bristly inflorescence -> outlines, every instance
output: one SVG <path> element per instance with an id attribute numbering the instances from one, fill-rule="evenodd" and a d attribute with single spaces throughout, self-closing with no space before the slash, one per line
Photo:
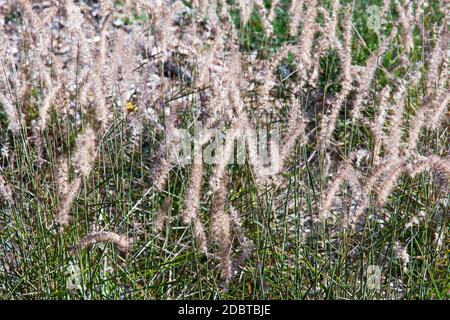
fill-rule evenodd
<path id="1" fill-rule="evenodd" d="M 450 176 L 448 150 L 438 153 L 422 149 L 423 133 L 441 132 L 448 123 L 448 53 L 449 35 L 447 23 L 437 23 L 429 30 L 424 30 L 423 1 L 383 1 L 380 10 L 380 30 L 375 30 L 378 46 L 369 48 L 355 29 L 352 7 L 333 0 L 329 6 L 315 0 L 292 0 L 288 7 L 281 1 L 272 1 L 270 9 L 262 0 L 229 2 L 212 0 L 194 1 L 189 8 L 184 1 L 136 1 L 134 9 L 137 15 L 145 13 L 150 21 L 144 28 L 138 24 L 124 25 L 115 20 L 114 1 L 101 1 L 98 15 L 93 17 L 84 3 L 77 1 L 51 1 L 52 5 L 40 12 L 27 0 L 19 0 L 16 5 L 21 14 L 19 38 L 0 34 L 0 103 L 7 134 L 24 143 L 37 162 L 37 171 L 52 168 L 56 198 L 52 203 L 54 219 L 62 232 L 81 224 L 74 213 L 82 190 L 86 201 L 89 180 L 101 175 L 95 186 L 101 189 L 100 204 L 106 196 L 109 180 L 121 185 L 109 175 L 105 159 L 125 154 L 123 162 L 134 163 L 138 157 L 143 165 L 137 184 L 145 184 L 154 199 L 163 199 L 163 205 L 151 207 L 156 217 L 152 224 L 154 233 L 163 234 L 173 199 L 178 199 L 182 223 L 191 226 L 197 249 L 209 257 L 215 248 L 224 284 L 229 285 L 243 260 L 251 256 L 254 246 L 246 233 L 244 218 L 231 199 L 234 186 L 251 179 L 258 194 L 285 192 L 292 172 L 306 168 L 318 175 L 329 170 L 312 189 L 315 197 L 310 206 L 314 223 L 332 222 L 356 232 L 371 206 L 379 210 L 385 207 L 401 178 L 429 171 L 437 172 L 447 184 Z M 287 41 L 263 53 L 247 52 L 243 43 L 244 26 L 251 22 L 253 12 L 257 12 L 265 40 L 275 36 L 274 23 L 282 10 L 288 13 Z M 88 234 L 71 248 L 76 251 L 100 242 L 114 243 L 122 252 L 130 251 L 137 240 L 108 230 Z M 198 124 L 204 131 L 193 140 L 194 152 L 186 172 L 178 172 L 178 147 L 183 140 L 180 129 L 191 130 Z M 16 170 L 6 175 L 7 168 L 0 168 L 0 199 L 11 207 L 17 200 L 13 190 L 23 183 Z M 240 176 L 237 184 L 229 165 L 235 153 L 235 140 L 243 140 L 246 160 L 242 165 L 250 170 L 252 177 Z M 330 55 L 335 56 L 338 73 L 329 102 L 325 103 L 329 87 L 325 88 L 323 60 Z M 124 128 L 128 142 L 106 156 L 99 156 L 103 147 L 116 141 L 113 132 L 117 127 Z M 202 155 L 205 147 L 223 135 L 227 140 L 215 150 L 215 163 L 208 165 Z M 93 210 L 98 215 L 131 217 L 136 211 L 137 205 L 127 212 L 116 208 Z M 428 59 L 419 60 L 413 55 L 418 44 L 414 31 L 420 31 Z M 396 243 L 394 251 L 406 269 L 410 259 L 403 245 Z M 364 134 L 367 141 L 355 147 L 348 137 L 348 131 Z M 184 188 L 170 189 L 175 170 L 177 175 L 186 175 Z M 261 126 L 277 127 L 278 137 L 273 130 L 270 137 L 257 134 Z M 266 150 L 271 160 L 270 165 L 261 159 L 261 141 L 267 142 Z M 367 58 L 355 57 L 355 48 L 364 44 Z M 235 23 L 231 10 L 239 8 L 241 26 Z M 140 152 L 138 156 L 125 153 L 131 145 Z M 311 96 L 323 96 L 323 103 L 313 102 Z M 60 128 L 64 134 L 49 142 Z M 347 196 L 349 205 L 347 211 L 342 204 Z M 384 64 L 386 57 L 392 58 L 392 65 Z M 12 52 L 17 43 L 20 50 Z"/>

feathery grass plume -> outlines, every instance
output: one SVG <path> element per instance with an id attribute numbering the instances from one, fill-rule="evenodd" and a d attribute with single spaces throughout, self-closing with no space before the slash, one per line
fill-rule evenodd
<path id="1" fill-rule="evenodd" d="M 100 72 L 99 68 L 95 68 L 91 75 L 92 83 L 92 90 L 96 99 L 96 112 L 98 121 L 101 123 L 103 131 L 106 131 L 109 125 L 112 118 L 112 112 L 107 104 L 105 96 L 103 90 L 103 83 L 100 76 Z"/>
<path id="2" fill-rule="evenodd" d="M 30 32 L 37 37 L 33 45 L 37 47 L 36 54 L 33 58 L 35 64 L 34 66 L 42 76 L 47 87 L 47 91 L 41 107 L 39 110 L 39 119 L 37 125 L 35 126 L 36 130 L 43 130 L 45 127 L 47 119 L 47 115 L 52 103 L 60 92 L 63 86 L 62 79 L 58 79 L 58 83 L 55 85 L 52 79 L 51 73 L 52 69 L 48 68 L 45 61 L 50 57 L 54 71 L 58 78 L 59 78 L 62 73 L 62 69 L 63 65 L 61 59 L 56 56 L 49 48 L 52 44 L 52 40 L 46 26 L 50 21 L 57 10 L 56 8 L 51 8 L 41 17 L 34 13 L 32 7 L 28 1 L 21 1 L 19 3 L 26 16 L 29 19 L 27 20 L 31 25 Z"/>
<path id="3" fill-rule="evenodd" d="M 58 161 L 58 165 L 56 171 L 56 181 L 59 192 L 59 193 L 63 198 L 69 192 L 69 188 L 70 184 L 69 179 L 69 169 L 67 159 L 65 156 L 61 156 L 59 160 Z"/>
<path id="4" fill-rule="evenodd" d="M 209 2 L 208 0 L 194 0 L 193 2 L 194 8 L 195 6 L 200 13 L 205 13 L 208 6 Z"/>
<path id="5" fill-rule="evenodd" d="M 84 18 L 79 6 L 76 5 L 73 0 L 66 0 L 64 9 L 66 13 L 66 26 L 69 31 L 78 37 L 82 36 L 77 40 L 85 40 L 85 37 L 82 31 L 82 27 L 84 24 Z M 83 48 L 87 48 L 87 41 L 79 41 L 79 44 L 83 46 Z"/>
<path id="6" fill-rule="evenodd" d="M 211 72 L 215 58 L 215 56 L 224 50 L 224 40 L 222 35 L 221 30 L 218 31 L 213 40 L 210 46 L 207 50 L 202 56 L 203 58 L 199 60 L 198 67 L 197 87 L 201 88 L 205 86 L 210 82 Z M 219 30 L 221 25 L 218 25 Z"/>
<path id="7" fill-rule="evenodd" d="M 230 204 L 230 217 L 235 235 L 238 241 L 242 248 L 242 251 L 239 256 L 235 258 L 232 262 L 231 267 L 230 277 L 224 281 L 224 286 L 225 290 L 228 290 L 227 286 L 235 278 L 238 273 L 238 269 L 242 266 L 243 262 L 249 258 L 250 258 L 254 251 L 255 246 L 251 240 L 246 237 L 242 228 L 242 222 L 239 214 L 237 210 Z"/>
<path id="8" fill-rule="evenodd" d="M 439 31 L 437 40 L 430 58 L 427 75 L 426 82 L 427 93 L 435 92 L 437 86 L 439 82 L 439 70 L 441 65 L 448 55 L 449 33 L 447 24 L 444 23 Z"/>
<path id="9" fill-rule="evenodd" d="M 414 18 L 413 22 L 415 26 L 419 29 L 421 35 L 422 41 L 422 47 L 423 45 L 425 55 L 427 55 L 426 52 L 429 52 L 429 34 L 424 22 L 424 14 L 425 0 L 418 0 L 416 6 L 416 10 L 415 10 L 413 18 Z"/>
<path id="10" fill-rule="evenodd" d="M 380 20 L 381 24 L 385 23 L 386 16 L 390 10 L 391 0 L 383 0 L 382 7 L 381 5 L 380 12 Z"/>
<path id="11" fill-rule="evenodd" d="M 242 56 L 239 50 L 239 38 L 237 32 L 235 28 L 231 28 L 230 33 L 230 37 L 228 47 L 229 45 L 229 59 L 228 64 L 226 69 L 225 69 L 228 75 L 228 81 L 237 86 L 237 89 L 241 89 L 240 90 L 248 84 L 247 80 L 242 75 L 244 74 L 243 70 L 242 60 Z"/>
<path id="12" fill-rule="evenodd" d="M 1 61 L 0 82 L 0 107 L 3 107 L 8 123 L 8 129 L 14 134 L 20 133 L 21 125 L 21 115 L 19 109 L 14 106 L 13 92 L 9 81 L 7 69 L 5 65 L 5 61 L 7 61 L 7 65 L 13 65 L 14 63 L 13 58 L 9 52 L 8 47 L 11 41 L 5 37 L 0 36 L 0 53 L 2 57 Z M 25 87 L 25 81 L 16 81 L 19 88 L 21 87 Z M 3 94 L 3 90 L 7 91 L 9 98 Z"/>
<path id="13" fill-rule="evenodd" d="M 274 173 L 266 169 L 258 154 L 257 145 L 258 145 L 257 140 L 256 131 L 248 118 L 247 112 L 244 110 L 244 105 L 238 88 L 232 77 L 228 82 L 229 88 L 228 94 L 234 115 L 232 129 L 230 138 L 227 139 L 225 147 L 222 154 L 222 165 L 217 167 L 223 170 L 219 172 L 214 176 L 220 177 L 227 161 L 233 149 L 234 140 L 239 132 L 245 131 L 245 139 L 248 149 L 249 161 L 254 171 L 256 179 L 259 184 L 265 184 L 270 176 Z M 216 186 L 220 185 L 221 179 L 212 179 L 212 185 Z"/>
<path id="14" fill-rule="evenodd" d="M 156 213 L 156 216 L 155 221 L 153 227 L 153 231 L 158 234 L 162 232 L 163 229 L 167 219 L 168 213 L 171 207 L 172 203 L 172 198 L 168 197 L 164 199 L 163 203 L 159 209 Z"/>
<path id="15" fill-rule="evenodd" d="M 76 141 L 76 150 L 71 159 L 71 164 L 72 162 L 78 175 L 68 186 L 61 189 L 62 202 L 56 215 L 56 220 L 61 227 L 62 228 L 66 227 L 70 222 L 70 211 L 81 186 L 82 177 L 87 178 L 91 170 L 95 160 L 97 152 L 96 149 L 96 135 L 92 128 L 88 127 L 83 134 L 79 135 Z M 64 156 L 60 161 L 59 175 L 65 180 L 67 179 L 67 170 Z"/>
<path id="16" fill-rule="evenodd" d="M 285 167 L 288 160 L 294 152 L 298 142 L 302 144 L 306 143 L 307 139 L 305 130 L 307 122 L 301 111 L 297 106 L 299 102 L 297 98 L 295 102 L 293 108 L 289 112 L 286 132 L 281 142 L 281 154 L 280 156 L 281 160 L 280 171 Z"/>
<path id="17" fill-rule="evenodd" d="M 351 72 L 351 54 L 352 24 L 352 15 L 351 11 L 347 9 L 347 17 L 344 29 L 344 44 L 336 43 L 337 52 L 341 60 L 342 76 L 342 88 L 336 100 L 331 109 L 331 113 L 328 115 L 324 115 L 321 122 L 320 133 L 319 132 L 321 148 L 323 150 L 328 147 L 331 142 L 331 138 L 335 128 L 338 116 L 344 103 L 352 89 L 352 82 L 353 78 Z"/>
<path id="18" fill-rule="evenodd" d="M 406 84 L 408 84 L 412 87 L 416 86 L 421 78 L 421 72 L 418 70 L 413 71 L 406 79 L 402 79 L 400 80 L 396 79 L 392 80 L 397 84 L 398 88 L 397 93 L 393 97 L 394 103 L 392 107 L 393 115 L 389 118 L 391 118 L 391 122 L 390 126 L 389 135 L 390 142 L 394 141 L 394 144 L 390 143 L 391 150 L 398 150 L 401 146 L 403 150 L 403 146 L 399 145 L 402 143 L 402 130 L 401 130 L 403 114 L 404 106 L 406 97 L 408 92 L 407 91 Z M 423 124 L 416 123 L 420 129 Z M 410 131 L 415 129 L 411 128 L 410 127 Z M 396 148 L 392 148 L 393 145 Z M 424 98 L 427 100 L 427 97 Z M 411 132 L 409 135 L 411 136 Z"/>
<path id="19" fill-rule="evenodd" d="M 177 155 L 174 151 L 177 143 L 179 143 L 180 139 L 175 126 L 176 119 L 178 118 L 178 112 L 182 109 L 183 105 L 182 102 L 176 101 L 171 107 L 169 116 L 167 122 L 167 126 L 165 130 L 165 138 L 164 142 L 160 144 L 159 148 L 156 152 L 153 161 L 151 172 L 153 178 L 155 190 L 162 191 L 167 181 L 170 170 Z"/>
<path id="20" fill-rule="evenodd" d="M 97 153 L 96 138 L 96 134 L 91 127 L 87 127 L 84 133 L 78 136 L 76 143 L 76 150 L 71 160 L 76 170 L 76 171 L 80 173 L 82 177 L 87 177 L 91 170 L 95 160 Z"/>
<path id="21" fill-rule="evenodd" d="M 226 20 L 225 19 L 229 18 L 229 12 L 231 11 L 230 6 L 226 1 L 220 1 L 220 10 L 218 14 L 218 18 Z M 218 22 L 215 20 L 213 20 L 213 22 Z M 218 0 L 212 0 L 215 2 Z"/>
<path id="22" fill-rule="evenodd" d="M 106 16 L 113 11 L 114 4 L 112 0 L 100 0 L 100 7 L 103 14 L 105 18 L 103 19 L 106 19 Z"/>
<path id="23" fill-rule="evenodd" d="M 403 171 L 404 165 L 403 161 L 399 160 L 387 174 L 382 180 L 382 183 L 378 184 L 376 192 L 377 196 L 377 203 L 379 207 L 382 207 L 386 202 L 393 189 L 396 187 L 397 182 Z"/>
<path id="24" fill-rule="evenodd" d="M 307 8 L 305 14 L 305 21 L 303 26 L 301 35 L 299 41 L 299 50 L 294 54 L 296 55 L 297 71 L 301 80 L 303 81 L 307 81 L 307 72 L 312 64 L 312 55 L 311 51 L 314 38 L 314 35 L 317 30 L 317 25 L 315 21 L 317 14 L 317 0 L 306 0 L 306 4 Z M 299 87 L 302 87 L 301 83 Z"/>
<path id="25" fill-rule="evenodd" d="M 392 41 L 397 32 L 397 28 L 395 26 L 391 31 L 390 35 L 384 40 L 377 50 L 373 52 L 371 56 L 368 59 L 364 68 L 364 72 L 359 80 L 359 84 L 356 91 L 356 96 L 354 100 L 352 112 L 353 119 L 356 120 L 361 117 L 361 112 L 363 107 L 364 101 L 368 96 L 370 87 L 373 81 L 377 69 L 381 63 L 381 59 L 387 50 L 389 45 Z"/>
<path id="26" fill-rule="evenodd" d="M 67 189 L 65 194 L 63 195 L 62 202 L 59 207 L 55 219 L 59 225 L 61 229 L 69 225 L 71 219 L 70 212 L 73 204 L 81 186 L 82 179 L 79 176 L 70 183 Z"/>
<path id="27" fill-rule="evenodd" d="M 47 86 L 51 89 L 51 78 L 49 73 L 45 67 L 45 63 L 43 61 L 49 57 L 54 58 L 54 54 L 50 50 L 52 37 L 52 33 L 47 31 L 47 27 L 57 10 L 56 6 L 48 9 L 40 16 L 34 12 L 30 1 L 26 0 L 19 0 L 18 3 L 25 15 L 28 19 L 26 20 L 31 26 L 28 31 L 34 36 L 33 43 L 36 48 L 36 57 L 37 66 L 46 79 Z M 61 66 L 58 59 L 52 59 L 52 63 L 56 66 L 56 70 L 61 70 Z"/>
<path id="28" fill-rule="evenodd" d="M 246 25 L 248 22 L 252 13 L 252 12 L 254 5 L 254 0 L 238 0 L 237 3 L 240 10 L 241 22 L 242 25 Z"/>
<path id="29" fill-rule="evenodd" d="M 338 14 L 340 10 L 340 4 L 338 0 L 333 0 L 331 4 L 331 15 L 327 10 L 320 6 L 318 10 L 324 17 L 325 21 L 325 25 L 322 29 L 323 38 L 319 45 L 326 49 L 326 48 L 335 46 L 336 42 L 338 42 L 336 35 L 336 30 L 338 22 Z"/>
<path id="30" fill-rule="evenodd" d="M 112 12 L 106 8 L 102 8 L 105 12 L 105 16 L 102 23 L 100 35 L 101 38 L 99 46 L 99 58 L 98 60 L 101 66 L 105 65 L 106 58 L 107 44 L 107 28 L 109 27 L 112 14 Z"/>
<path id="31" fill-rule="evenodd" d="M 268 16 L 268 20 L 271 26 L 272 24 L 273 26 L 273 22 L 276 16 L 277 6 L 279 5 L 280 1 L 281 0 L 272 0 L 271 3 L 271 8 Z"/>
<path id="32" fill-rule="evenodd" d="M 24 12 L 27 16 L 33 28 L 34 29 L 40 33 L 43 32 L 44 27 L 41 22 L 40 18 L 33 11 L 32 5 L 31 1 L 27 0 L 18 0 L 18 3 L 20 7 Z"/>
<path id="33" fill-rule="evenodd" d="M 208 254 L 208 250 L 206 232 L 205 234 L 204 226 L 199 217 L 193 220 L 193 224 L 192 222 L 194 236 L 198 250 L 204 254 Z"/>
<path id="34" fill-rule="evenodd" d="M 139 55 L 136 49 L 136 38 L 122 30 L 118 30 L 113 41 L 114 43 L 109 61 L 112 60 L 112 64 L 107 66 L 103 71 L 107 74 L 104 78 L 105 86 L 105 92 L 117 90 L 117 79 L 120 79 L 122 85 L 120 87 L 118 94 L 121 98 L 121 101 L 127 101 L 130 87 L 133 87 L 137 85 L 137 78 L 138 74 L 136 71 L 136 66 L 138 66 L 142 63 L 138 60 Z"/>
<path id="35" fill-rule="evenodd" d="M 448 63 L 449 65 L 448 54 L 444 59 L 444 61 L 438 84 L 436 91 L 434 95 L 435 98 L 430 106 L 433 109 L 428 112 L 433 115 L 430 121 L 427 122 L 427 127 L 434 130 L 440 127 L 448 109 L 449 103 L 449 98 L 450 94 L 448 88 Z"/>
<path id="36" fill-rule="evenodd" d="M 151 174 L 154 179 L 153 183 L 156 191 L 158 192 L 162 191 L 165 185 L 168 178 L 169 172 L 172 167 L 172 162 L 175 157 L 171 151 L 171 147 L 167 145 L 162 145 L 156 153 L 156 155 L 154 158 L 155 164 L 152 169 Z"/>
<path id="37" fill-rule="evenodd" d="M 341 45 L 336 35 L 336 31 L 338 20 L 337 16 L 339 12 L 340 8 L 339 1 L 332 1 L 331 15 L 326 9 L 322 7 L 318 7 L 318 12 L 322 15 L 324 22 L 324 26 L 318 26 L 318 31 L 320 31 L 320 40 L 318 46 L 314 49 L 313 60 L 314 58 L 313 70 L 311 75 L 308 80 L 311 87 L 316 87 L 317 78 L 318 78 L 321 67 L 320 61 L 329 51 L 331 49 L 338 49 Z"/>
<path id="38" fill-rule="evenodd" d="M 392 108 L 392 114 L 390 118 L 390 126 L 386 140 L 389 141 L 389 151 L 380 165 L 379 170 L 375 170 L 371 178 L 369 178 L 369 182 L 366 186 L 368 190 L 364 190 L 369 192 L 375 187 L 377 195 L 378 206 L 383 206 L 401 174 L 405 159 L 401 154 L 403 138 L 402 137 L 403 133 L 402 128 L 403 113 L 407 90 L 404 81 L 400 80 L 398 84 L 398 89 L 393 98 L 394 102 Z M 356 209 L 355 217 L 359 217 L 365 209 L 364 207 L 369 204 L 367 199 L 364 197 L 362 198 L 367 202 Z"/>
<path id="39" fill-rule="evenodd" d="M 30 27 L 29 31 L 36 36 L 37 43 L 34 43 L 38 49 L 38 54 L 43 54 L 45 57 L 49 52 L 47 45 L 49 44 L 50 37 L 50 33 L 46 32 L 45 23 L 48 22 L 47 20 L 43 21 L 40 16 L 35 13 L 33 9 L 31 1 L 27 0 L 17 0 L 20 8 L 28 19 L 25 21 L 30 24 L 31 28 Z M 53 15 L 46 16 L 46 20 Z M 49 9 L 54 12 L 55 8 Z"/>
<path id="40" fill-rule="evenodd" d="M 357 203 L 351 219 L 354 227 L 356 223 L 364 213 L 367 208 L 369 207 L 371 198 L 370 198 L 372 191 L 381 189 L 379 186 L 383 184 L 383 177 L 384 177 L 391 172 L 393 172 L 395 168 L 399 168 L 402 161 L 396 154 L 389 153 L 379 161 L 381 162 L 374 168 L 369 176 L 364 179 L 364 183 L 361 189 Z"/>
<path id="41" fill-rule="evenodd" d="M 426 120 L 427 112 L 428 114 L 430 110 L 431 109 L 426 106 L 422 106 L 422 110 L 419 110 L 412 120 L 411 121 L 410 128 L 408 132 L 408 136 L 407 151 L 410 154 L 415 152 L 416 151 L 417 143 L 418 143 L 421 131 L 422 130 Z M 428 97 L 423 101 L 429 101 Z"/>
<path id="42" fill-rule="evenodd" d="M 289 33 L 294 36 L 297 32 L 298 27 L 303 17 L 303 6 L 304 0 L 292 0 L 291 5 L 289 11 Z"/>
<path id="43" fill-rule="evenodd" d="M 198 214 L 200 209 L 201 192 L 203 177 L 203 164 L 202 160 L 201 155 L 197 156 L 197 154 L 194 158 L 194 163 L 192 167 L 191 174 L 186 194 L 184 198 L 185 205 L 184 203 L 183 219 L 184 223 L 189 224 L 193 223 L 194 233 L 195 239 L 200 251 L 206 253 L 207 251 L 206 240 L 206 236 L 203 225 Z"/>
<path id="44" fill-rule="evenodd" d="M 408 133 L 407 152 L 409 154 L 413 154 L 418 144 L 421 131 L 424 127 L 432 130 L 439 129 L 447 111 L 450 94 L 447 87 L 448 73 L 447 66 L 448 64 L 446 60 L 440 76 L 440 80 L 435 92 L 430 92 L 424 97 L 421 108 L 412 119 Z"/>
<path id="45" fill-rule="evenodd" d="M 447 177 L 447 182 L 450 182 L 450 156 L 445 157 L 441 157 L 433 155 L 429 156 L 416 156 L 417 160 L 410 164 L 406 165 L 406 171 L 410 176 L 415 177 L 416 175 L 425 171 L 434 170 L 443 174 Z"/>
<path id="46" fill-rule="evenodd" d="M 402 125 L 404 106 L 405 101 L 407 92 L 405 83 L 401 80 L 398 84 L 398 89 L 393 98 L 394 102 L 391 109 L 392 113 L 390 117 L 390 126 L 388 132 L 389 149 L 389 153 L 395 157 L 397 157 L 400 151 L 402 140 L 403 131 L 402 130 Z"/>
<path id="47" fill-rule="evenodd" d="M 3 198 L 8 204 L 12 204 L 13 202 L 13 200 L 11 188 L 7 182 L 5 180 L 1 174 L 0 175 L 0 198 Z"/>
<path id="48" fill-rule="evenodd" d="M 225 285 L 225 288 L 232 277 L 231 246 L 232 248 L 231 229 L 231 222 L 230 215 L 225 212 L 225 204 L 227 200 L 227 179 L 224 178 L 218 190 L 214 194 L 211 211 L 212 212 L 211 221 L 211 236 L 218 246 L 220 260 L 219 265 Z"/>
<path id="49" fill-rule="evenodd" d="M 336 44 L 338 54 L 341 60 L 342 76 L 342 81 L 350 85 L 352 81 L 352 76 L 351 71 L 352 61 L 352 19 L 353 13 L 350 7 L 347 7 L 344 11 L 347 17 L 343 26 L 344 30 L 343 37 L 344 41 L 343 42 L 343 46 Z"/>
<path id="50" fill-rule="evenodd" d="M 39 131 L 38 125 L 36 120 L 32 120 L 31 123 L 31 131 L 32 133 L 31 140 L 35 147 L 36 153 L 36 161 L 38 166 L 42 165 L 44 161 L 44 147 L 43 149 L 44 144 L 44 140 L 40 130 Z"/>
<path id="51" fill-rule="evenodd" d="M 243 261 L 250 257 L 254 249 L 253 241 L 247 238 L 243 230 L 243 226 L 239 212 L 230 204 L 230 217 L 233 225 L 234 233 L 242 248 L 242 252 L 240 257 L 236 261 L 234 268 L 239 267 L 242 261 Z"/>
<path id="52" fill-rule="evenodd" d="M 433 115 L 431 119 L 427 124 L 430 129 L 434 130 L 440 127 L 443 121 L 448 114 L 447 109 L 448 111 L 450 96 L 450 92 L 448 91 L 446 92 L 442 92 L 442 94 L 438 96 L 435 102 L 436 107 L 434 110 Z"/>
<path id="53" fill-rule="evenodd" d="M 86 60 L 85 63 L 90 67 L 89 72 L 89 79 L 92 79 L 91 89 L 96 99 L 95 103 L 97 116 L 98 120 L 101 124 L 104 131 L 108 128 L 112 117 L 112 113 L 109 106 L 106 101 L 104 91 L 103 73 L 102 69 L 105 64 L 103 59 L 106 59 L 106 47 L 105 49 L 106 42 L 104 39 L 100 41 L 100 53 L 96 55 L 88 46 L 88 41 L 86 37 L 85 32 L 81 27 L 83 23 L 84 19 L 79 7 L 74 4 L 72 0 L 67 0 L 65 7 L 68 21 L 67 26 L 68 30 L 78 38 L 79 52 L 80 56 Z M 109 18 L 107 17 L 101 30 L 102 31 L 101 38 L 106 36 L 106 27 L 108 24 Z"/>
<path id="54" fill-rule="evenodd" d="M 260 18 L 263 27 L 267 34 L 269 35 L 273 34 L 273 28 L 271 20 L 268 17 L 267 10 L 266 10 L 264 5 L 263 0 L 254 0 L 255 2 L 255 6 Z"/>
<path id="55" fill-rule="evenodd" d="M 226 167 L 229 163 L 229 160 L 233 153 L 234 149 L 234 142 L 239 136 L 242 131 L 237 126 L 233 126 L 226 135 L 225 142 L 225 146 L 221 145 L 219 140 L 217 142 L 215 151 L 217 154 L 215 158 L 219 160 L 214 169 L 214 171 L 210 179 L 210 187 L 214 193 L 222 187 L 223 180 L 227 173 L 226 171 Z"/>
<path id="56" fill-rule="evenodd" d="M 413 21 L 412 12 L 412 5 L 411 1 L 405 2 L 405 0 L 397 1 L 396 5 L 396 9 L 399 16 L 399 21 L 401 25 L 402 29 L 402 44 L 404 49 L 407 54 L 410 54 L 411 50 L 412 50 L 414 45 L 411 22 Z"/>
<path id="57" fill-rule="evenodd" d="M 352 191 L 358 195 L 360 194 L 361 186 L 359 173 L 354 169 L 351 160 L 352 156 L 351 156 L 343 162 L 335 175 L 322 195 L 319 207 L 319 219 L 324 220 L 330 218 L 330 212 L 337 193 L 339 189 L 344 182 L 348 183 Z"/>
<path id="58" fill-rule="evenodd" d="M 212 180 L 212 186 L 219 186 L 222 180 L 221 177 L 227 161 L 233 150 L 234 141 L 244 130 L 246 144 L 248 149 L 249 161 L 255 174 L 258 184 L 262 185 L 268 182 L 272 175 L 278 172 L 279 166 L 273 170 L 273 168 L 267 168 L 261 160 L 258 154 L 258 140 L 257 133 L 253 125 L 249 119 L 240 92 L 240 90 L 236 76 L 240 74 L 241 67 L 239 58 L 236 53 L 235 49 L 232 61 L 233 67 L 229 68 L 236 73 L 230 72 L 224 75 L 226 85 L 228 89 L 226 94 L 233 113 L 231 117 L 232 121 L 230 134 L 227 138 L 226 144 L 224 149 L 218 151 L 222 153 L 221 160 L 221 165 L 216 167 L 220 169 Z M 274 148 L 278 146 L 270 144 Z"/>
<path id="59" fill-rule="evenodd" d="M 414 15 L 417 23 L 418 21 L 419 23 L 419 19 L 422 14 L 423 16 L 424 10 L 424 8 L 425 0 L 417 0 L 416 3 L 416 9 Z"/>
<path id="60" fill-rule="evenodd" d="M 377 97 L 376 101 L 378 106 L 375 112 L 375 119 L 372 120 L 368 119 L 363 119 L 364 124 L 370 129 L 372 134 L 373 140 L 373 164 L 376 165 L 380 162 L 380 154 L 382 145 L 387 142 L 385 140 L 385 135 L 383 130 L 388 114 L 389 105 L 388 100 L 391 94 L 391 89 L 389 86 L 385 86 L 380 92 Z"/>
<path id="61" fill-rule="evenodd" d="M 116 233 L 107 231 L 102 231 L 98 232 L 92 232 L 88 234 L 74 245 L 70 249 L 71 252 L 76 252 L 97 243 L 111 243 L 116 244 L 120 252 L 129 252 L 132 248 L 133 240 L 123 235 L 120 235 Z"/>
<path id="62" fill-rule="evenodd" d="M 385 86 L 380 92 L 377 98 L 377 106 L 375 118 L 373 122 L 368 121 L 370 120 L 365 121 L 365 123 L 371 130 L 376 143 L 377 144 L 383 140 L 384 136 L 383 128 L 388 114 L 387 113 L 389 107 L 388 100 L 390 96 L 391 92 L 391 88 L 389 86 Z"/>
<path id="63" fill-rule="evenodd" d="M 175 34 L 175 29 L 173 25 L 173 21 L 175 21 L 176 16 L 180 14 L 186 7 L 182 1 L 168 1 L 164 0 L 157 3 L 156 5 L 148 6 L 153 13 L 153 17 L 155 20 L 155 34 L 158 38 L 159 41 L 157 42 L 159 51 L 163 53 L 171 52 L 171 49 L 175 49 L 176 45 L 175 41 L 171 41 L 177 38 Z"/>
<path id="64" fill-rule="evenodd" d="M 8 122 L 8 129 L 15 134 L 17 134 L 20 130 L 21 126 L 21 122 L 17 110 L 11 101 L 11 100 L 5 97 L 1 91 L 0 93 L 0 104 L 3 108 L 5 112 Z"/>
<path id="65" fill-rule="evenodd" d="M 63 83 L 62 82 L 58 82 L 55 86 L 51 87 L 45 97 L 41 107 L 39 110 L 39 117 L 37 125 L 37 129 L 43 131 L 45 128 L 47 123 L 48 113 L 54 101 L 58 96 L 58 95 L 62 93 L 60 92 L 63 87 Z"/>
<path id="66" fill-rule="evenodd" d="M 257 78 L 256 81 L 263 83 L 259 89 L 258 95 L 260 98 L 261 103 L 258 106 L 259 112 L 270 112 L 272 108 L 270 101 L 270 91 L 275 84 L 273 77 L 276 69 L 283 59 L 287 58 L 290 53 L 294 53 L 299 50 L 298 46 L 288 44 L 284 44 L 276 53 L 271 59 L 267 67 L 263 71 L 263 75 L 261 79 Z"/>
<path id="67" fill-rule="evenodd" d="M 382 206 L 386 202 L 389 195 L 395 186 L 398 179 L 404 170 L 405 163 L 410 152 L 406 152 L 400 153 L 403 149 L 402 128 L 403 113 L 407 90 L 405 80 L 400 80 L 398 83 L 398 89 L 393 98 L 394 102 L 391 108 L 392 112 L 390 119 L 390 126 L 386 139 L 389 143 L 389 150 L 387 154 L 380 162 L 366 182 L 354 213 L 354 220 L 358 219 L 369 205 L 370 201 L 370 194 L 372 190 L 376 190 L 378 206 Z M 416 72 L 409 76 L 410 84 L 416 84 L 420 78 L 420 72 Z M 410 137 L 415 134 L 409 133 Z M 413 131 L 417 128 L 411 128 Z M 421 126 L 421 124 L 416 125 Z"/>
<path id="68" fill-rule="evenodd" d="M 407 266 L 410 260 L 410 257 L 408 253 L 407 252 L 407 248 L 401 245 L 402 244 L 398 241 L 395 242 L 393 249 L 395 256 L 401 260 L 402 261 L 403 269 L 404 272 L 407 272 L 408 270 Z"/>

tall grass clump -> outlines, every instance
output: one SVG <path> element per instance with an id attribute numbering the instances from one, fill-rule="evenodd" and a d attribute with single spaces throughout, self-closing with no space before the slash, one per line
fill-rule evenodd
<path id="1" fill-rule="evenodd" d="M 448 65 L 449 61 L 448 5 L 442 0 L 425 1 L 389 0 L 365 2 L 339 0 L 225 1 L 108 1 L 13 1 L 0 2 L 0 298 L 105 299 L 200 299 L 211 298 L 234 299 L 445 299 L 448 295 L 448 210 L 450 174 Z M 370 270 L 380 270 L 379 285 L 372 285 Z M 77 266 L 76 275 L 67 272 Z M 75 278 L 77 286 L 67 285 Z"/>

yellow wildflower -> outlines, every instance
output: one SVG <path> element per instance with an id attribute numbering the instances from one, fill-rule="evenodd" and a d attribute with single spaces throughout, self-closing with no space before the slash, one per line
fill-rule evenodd
<path id="1" fill-rule="evenodd" d="M 130 113 L 135 111 L 137 110 L 137 106 L 133 103 L 130 101 L 126 103 L 125 109 L 129 112 L 130 112 Z"/>

